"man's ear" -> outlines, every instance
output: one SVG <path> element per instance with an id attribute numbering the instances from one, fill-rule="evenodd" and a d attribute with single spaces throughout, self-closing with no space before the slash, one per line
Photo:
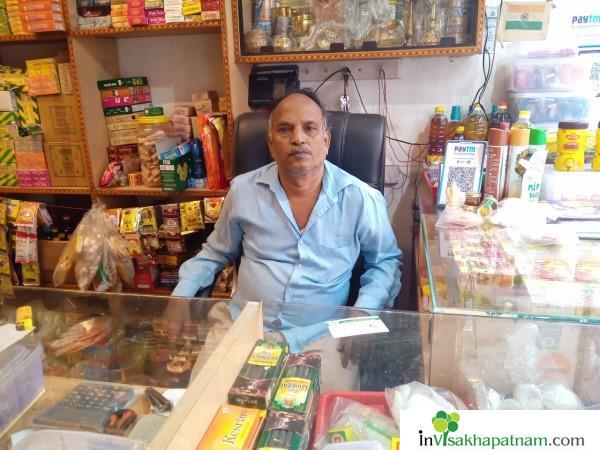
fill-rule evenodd
<path id="1" fill-rule="evenodd" d="M 331 134 L 330 130 L 327 130 L 325 133 L 325 138 L 326 142 L 325 142 L 327 150 L 326 153 L 327 155 L 329 152 L 331 141 Z"/>
<path id="2" fill-rule="evenodd" d="M 270 152 L 271 159 L 275 159 L 273 157 L 273 153 L 271 147 L 272 149 L 272 139 L 270 131 L 267 135 L 267 143 L 269 150 L 269 154 Z"/>

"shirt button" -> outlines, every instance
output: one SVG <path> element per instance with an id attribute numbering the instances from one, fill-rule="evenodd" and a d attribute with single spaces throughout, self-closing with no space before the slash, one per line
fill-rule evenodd
<path id="1" fill-rule="evenodd" d="M 338 201 L 338 196 L 336 195 L 333 199 L 333 203 L 337 203 Z"/>

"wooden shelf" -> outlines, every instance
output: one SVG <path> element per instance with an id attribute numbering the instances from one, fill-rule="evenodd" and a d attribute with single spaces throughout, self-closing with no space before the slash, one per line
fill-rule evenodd
<path id="1" fill-rule="evenodd" d="M 165 192 L 160 188 L 153 188 L 141 186 L 127 186 L 129 187 L 106 188 L 99 188 L 95 189 L 95 195 L 105 195 L 110 196 L 114 195 L 129 196 L 167 197 L 172 196 L 205 197 L 218 197 L 225 196 L 229 189 L 222 189 L 216 190 L 193 188 L 189 188 L 181 192 Z"/>
<path id="2" fill-rule="evenodd" d="M 328 61 L 378 59 L 384 59 L 410 57 L 439 56 L 461 56 L 477 54 L 481 50 L 478 46 L 459 46 L 455 47 L 422 47 L 391 49 L 365 50 L 352 50 L 337 52 L 324 51 L 320 52 L 286 53 L 277 53 L 246 55 L 241 55 L 236 57 L 236 61 L 242 63 L 270 63 L 293 62 Z"/>
<path id="3" fill-rule="evenodd" d="M 30 194 L 66 195 L 89 195 L 91 191 L 89 188 L 83 187 L 30 187 L 8 186 L 0 186 L 0 194 L 7 193 Z"/>
<path id="4" fill-rule="evenodd" d="M 39 42 L 44 42 L 65 40 L 67 37 L 67 32 L 59 31 L 54 32 L 36 33 L 31 34 L 15 35 L 6 35 L 0 36 L 0 43 L 16 43 Z"/>
<path id="5" fill-rule="evenodd" d="M 177 23 L 155 25 L 139 26 L 128 28 L 105 28 L 73 31 L 69 34 L 76 37 L 96 37 L 115 38 L 157 36 L 206 33 L 216 33 L 220 32 L 220 20 L 215 21 L 199 22 Z"/>

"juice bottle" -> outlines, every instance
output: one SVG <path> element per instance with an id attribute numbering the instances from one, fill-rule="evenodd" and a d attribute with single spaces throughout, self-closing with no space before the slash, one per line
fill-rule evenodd
<path id="1" fill-rule="evenodd" d="M 488 129 L 488 122 L 480 105 L 479 104 L 475 104 L 465 123 L 465 130 L 464 135 L 467 140 L 478 141 L 484 141 L 487 139 Z"/>
<path id="2" fill-rule="evenodd" d="M 435 114 L 431 120 L 429 130 L 429 145 L 427 155 L 427 162 L 430 164 L 439 164 L 443 161 L 445 150 L 445 145 L 447 137 L 448 127 L 448 120 L 445 114 L 445 110 L 443 106 L 435 106 Z"/>
<path id="3" fill-rule="evenodd" d="M 497 106 L 497 110 L 493 113 L 490 119 L 489 128 L 500 128 L 500 124 L 504 122 L 511 124 L 512 123 L 512 119 L 508 111 L 508 108 L 506 102 L 500 102 Z"/>
<path id="4" fill-rule="evenodd" d="M 511 127 L 511 132 L 512 130 L 523 129 L 531 129 L 532 125 L 530 121 L 531 113 L 527 110 L 522 110 L 524 111 L 519 111 L 519 116 L 518 121 L 514 123 Z"/>
<path id="5" fill-rule="evenodd" d="M 461 124 L 462 115 L 461 111 L 461 107 L 458 105 L 454 105 L 456 106 L 452 106 L 451 116 L 450 121 L 448 125 L 448 135 L 452 137 L 455 133 L 456 128 Z"/>

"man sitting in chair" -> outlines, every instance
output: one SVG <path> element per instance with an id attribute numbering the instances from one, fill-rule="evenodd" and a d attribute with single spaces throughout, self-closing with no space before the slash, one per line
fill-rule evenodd
<path id="1" fill-rule="evenodd" d="M 174 296 L 192 297 L 201 289 L 211 285 L 218 271 L 241 256 L 235 298 L 242 300 L 264 300 L 265 329 L 268 337 L 287 340 L 292 352 L 302 351 L 328 334 L 316 307 L 315 314 L 293 314 L 294 304 L 342 306 L 347 302 L 352 270 L 360 253 L 363 257 L 365 270 L 360 279 L 360 288 L 355 307 L 367 309 L 377 309 L 391 307 L 400 289 L 400 270 L 402 257 L 387 215 L 386 203 L 381 193 L 326 160 L 331 138 L 325 110 L 313 91 L 302 90 L 284 97 L 270 114 L 267 142 L 274 162 L 234 179 L 215 228 L 200 252 L 181 266 L 179 283 L 173 292 Z M 230 314 L 221 310 L 218 320 L 231 320 Z M 327 370 L 323 360 L 323 373 Z"/>

